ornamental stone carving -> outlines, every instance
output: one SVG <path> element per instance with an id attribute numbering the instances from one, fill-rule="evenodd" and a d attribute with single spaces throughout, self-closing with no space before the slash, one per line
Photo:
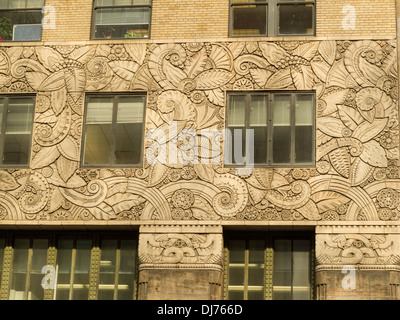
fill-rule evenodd
<path id="1" fill-rule="evenodd" d="M 0 169 L 0 219 L 5 220 L 202 220 L 271 220 L 292 221 L 305 220 L 396 221 L 400 218 L 399 205 L 399 145 L 397 56 L 395 41 L 364 40 L 360 41 L 343 41 L 235 42 L 106 44 L 66 46 L 0 46 L 0 93 L 36 93 L 36 100 L 30 169 Z M 230 90 L 269 90 L 273 89 L 316 90 L 316 168 L 292 169 L 257 168 L 247 174 L 223 166 L 223 155 L 214 163 L 183 163 L 171 165 L 145 162 L 140 169 L 125 168 L 89 169 L 80 167 L 85 92 L 121 92 L 138 91 L 147 93 L 146 132 L 167 126 L 173 120 L 177 125 L 177 134 L 190 130 L 194 133 L 193 140 L 207 148 L 194 155 L 198 157 L 213 151 L 209 138 L 200 134 L 202 130 L 222 130 L 225 126 L 225 91 Z M 147 140 L 145 153 L 153 147 Z"/>

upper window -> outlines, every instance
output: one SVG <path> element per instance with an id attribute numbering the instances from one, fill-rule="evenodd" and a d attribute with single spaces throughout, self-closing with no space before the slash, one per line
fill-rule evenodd
<path id="1" fill-rule="evenodd" d="M 30 158 L 30 152 L 34 106 L 34 98 L 25 96 L 5 97 L 0 97 L 0 165 L 27 166 Z"/>
<path id="2" fill-rule="evenodd" d="M 229 237 L 226 242 L 226 248 L 228 251 L 226 265 L 227 280 L 225 284 L 225 295 L 228 300 L 308 300 L 312 298 L 312 283 L 311 279 L 312 265 L 312 240 L 310 236 L 292 237 L 282 237 L 278 235 L 258 236 L 257 235 L 247 236 L 239 236 Z"/>
<path id="3" fill-rule="evenodd" d="M 228 93 L 227 120 L 227 128 L 225 142 L 225 164 L 238 166 L 243 165 L 292 166 L 313 165 L 314 161 L 314 98 L 314 94 L 307 92 L 246 92 Z"/>
<path id="4" fill-rule="evenodd" d="M 149 38 L 150 26 L 151 0 L 95 0 L 94 4 L 93 33 L 93 39 L 110 39 L 133 38 Z"/>
<path id="5" fill-rule="evenodd" d="M 82 162 L 84 166 L 97 166 L 140 165 L 142 161 L 142 145 L 144 126 L 145 96 L 141 95 L 98 95 L 94 96 L 88 96 L 86 102 L 86 114 L 84 150 Z"/>
<path id="6" fill-rule="evenodd" d="M 314 35 L 315 0 L 231 0 L 231 18 L 230 35 L 235 37 L 238 36 L 270 36 L 293 35 Z"/>
<path id="7" fill-rule="evenodd" d="M 44 4 L 44 0 L 0 0 L 0 41 L 37 41 L 41 40 L 42 26 L 42 8 Z"/>

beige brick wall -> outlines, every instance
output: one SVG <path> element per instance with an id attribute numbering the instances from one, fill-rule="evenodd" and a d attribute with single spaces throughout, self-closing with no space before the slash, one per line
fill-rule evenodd
<path id="1" fill-rule="evenodd" d="M 317 32 L 317 36 L 369 36 L 373 38 L 382 37 L 396 37 L 396 19 L 395 0 L 317 0 L 317 14 L 316 18 Z M 347 13 L 342 13 L 343 6 L 350 5 L 355 8 L 355 30 L 344 30 L 342 26 L 342 22 Z"/>
<path id="2" fill-rule="evenodd" d="M 199 1 L 195 0 L 153 0 L 151 34 L 151 38 L 156 40 L 163 39 L 180 39 L 201 38 L 206 39 L 228 37 L 229 5 L 229 0 L 203 0 Z"/>
<path id="3" fill-rule="evenodd" d="M 92 6 L 93 0 L 46 0 L 46 5 L 54 7 L 56 16 L 56 29 L 43 29 L 42 41 L 70 41 L 89 40 L 90 36 L 92 13 Z"/>
<path id="4" fill-rule="evenodd" d="M 151 40 L 194 39 L 219 39 L 228 37 L 229 21 L 229 0 L 152 0 Z M 396 21 L 395 0 L 316 0 L 316 32 L 317 36 L 351 37 L 366 36 L 374 38 L 385 37 L 396 37 Z M 56 29 L 43 30 L 42 41 L 70 41 L 89 40 L 90 38 L 93 0 L 46 0 L 46 5 L 54 6 L 56 10 Z M 355 9 L 355 30 L 343 30 L 342 25 L 343 18 L 347 15 L 341 11 L 345 5 L 352 5 Z"/>

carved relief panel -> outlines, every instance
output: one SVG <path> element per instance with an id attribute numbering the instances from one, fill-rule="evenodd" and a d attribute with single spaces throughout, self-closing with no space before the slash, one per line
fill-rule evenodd
<path id="1" fill-rule="evenodd" d="M 1 46 L 0 51 L 0 93 L 36 93 L 36 101 L 30 169 L 3 168 L 0 172 L 0 219 L 9 220 L 168 220 L 268 220 L 292 221 L 303 220 L 343 220 L 397 221 L 399 217 L 399 149 L 397 61 L 395 41 L 291 41 L 279 42 L 153 43 L 40 46 L 33 47 Z M 80 167 L 80 160 L 85 92 L 147 92 L 146 134 L 175 122 L 178 133 L 190 129 L 196 133 L 194 139 L 209 147 L 199 152 L 212 152 L 212 144 L 201 134 L 202 130 L 222 130 L 225 126 L 225 91 L 230 90 L 287 90 L 314 90 L 316 94 L 316 131 L 317 143 L 315 168 L 257 168 L 245 175 L 223 166 L 223 153 L 218 164 L 189 163 L 183 164 L 144 163 L 141 169 L 126 168 L 92 169 Z M 146 140 L 145 153 L 154 146 Z M 178 149 L 177 153 L 184 153 L 184 148 Z"/>

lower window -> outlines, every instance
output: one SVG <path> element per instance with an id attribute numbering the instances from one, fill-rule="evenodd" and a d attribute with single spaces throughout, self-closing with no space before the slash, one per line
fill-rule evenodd
<path id="1" fill-rule="evenodd" d="M 261 300 L 265 299 L 280 300 L 307 300 L 312 299 L 312 254 L 313 242 L 311 236 L 282 236 L 278 235 L 264 235 L 256 236 L 239 235 L 229 236 L 226 241 L 226 250 L 227 250 L 225 294 L 226 298 L 230 300 Z"/>
<path id="2" fill-rule="evenodd" d="M 127 300 L 136 299 L 136 286 L 137 270 L 136 266 L 137 252 L 137 238 L 122 235 L 116 236 L 95 233 L 91 234 L 84 233 L 73 236 L 65 236 L 61 234 L 36 235 L 17 235 L 9 237 L 0 237 L 0 265 L 10 272 L 2 273 L 0 290 L 2 299 L 17 300 Z"/>

